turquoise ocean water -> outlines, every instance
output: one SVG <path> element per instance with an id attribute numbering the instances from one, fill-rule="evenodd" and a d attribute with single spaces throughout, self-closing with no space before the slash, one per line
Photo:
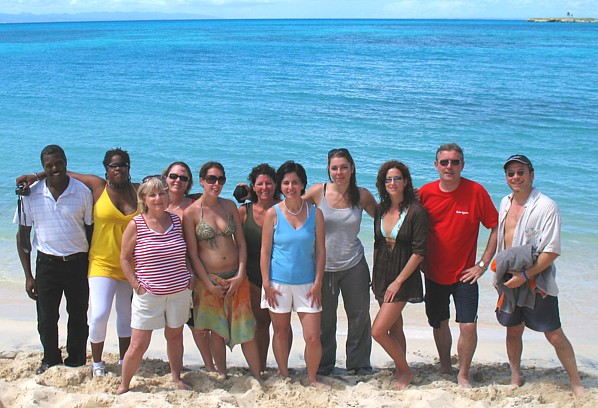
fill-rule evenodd
<path id="1" fill-rule="evenodd" d="M 559 203 L 563 219 L 563 255 L 558 262 L 558 280 L 567 302 L 567 317 L 590 316 L 596 309 L 592 299 L 598 285 L 593 269 L 598 263 L 597 189 L 593 181 L 598 173 L 598 24 L 536 24 L 519 21 L 333 20 L 274 20 L 270 21 L 182 21 L 15 24 L 0 25 L 0 135 L 4 157 L 0 171 L 0 285 L 20 284 L 23 275 L 15 251 L 13 216 L 15 207 L 14 178 L 19 174 L 40 171 L 39 153 L 46 144 L 57 143 L 65 148 L 71 170 L 104 175 L 101 161 L 106 150 L 117 145 L 131 152 L 133 179 L 158 172 L 171 161 L 184 160 L 197 170 L 207 159 L 223 162 L 229 180 L 223 194 L 230 197 L 235 184 L 244 181 L 251 167 L 263 161 L 276 166 L 291 158 L 306 166 L 310 184 L 326 180 L 326 153 L 330 148 L 348 147 L 356 158 L 359 184 L 373 191 L 376 172 L 383 160 L 398 159 L 410 165 L 416 187 L 437 178 L 433 165 L 435 148 L 443 142 L 457 141 L 465 150 L 466 164 L 463 175 L 483 183 L 497 204 L 508 191 L 501 168 L 505 158 L 514 153 L 528 154 L 536 168 L 536 186 Z M 372 220 L 365 216 L 361 237 L 370 252 L 372 244 Z"/>

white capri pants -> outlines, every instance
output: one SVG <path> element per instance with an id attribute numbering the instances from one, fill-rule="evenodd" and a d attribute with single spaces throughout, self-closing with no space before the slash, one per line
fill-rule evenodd
<path id="1" fill-rule="evenodd" d="M 131 337 L 131 303 L 133 290 L 128 281 L 104 277 L 89 277 L 90 301 L 90 319 L 89 338 L 91 343 L 100 343 L 105 341 L 108 322 L 112 306 L 112 303 L 115 298 L 116 320 L 117 334 L 119 338 Z"/>

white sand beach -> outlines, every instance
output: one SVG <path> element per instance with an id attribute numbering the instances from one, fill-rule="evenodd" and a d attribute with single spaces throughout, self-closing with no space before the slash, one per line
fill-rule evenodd
<path id="1" fill-rule="evenodd" d="M 290 359 L 291 377 L 284 380 L 276 375 L 274 358 L 270 355 L 268 371 L 262 384 L 250 376 L 239 346 L 229 354 L 229 376 L 225 381 L 202 369 L 202 361 L 189 332 L 185 330 L 185 371 L 182 378 L 192 387 L 192 391 L 178 390 L 171 382 L 162 333 L 157 331 L 141 368 L 133 380 L 131 391 L 121 397 L 113 394 L 120 381 L 116 339 L 113 324 L 109 327 L 105 358 L 109 375 L 102 378 L 92 378 L 89 367 L 74 368 L 55 366 L 42 375 L 34 374 L 41 361 L 41 348 L 36 329 L 34 303 L 27 299 L 23 289 L 12 285 L 0 289 L 0 323 L 3 334 L 0 338 L 0 407 L 166 407 L 173 406 L 246 407 L 396 407 L 598 407 L 598 344 L 576 342 L 576 336 L 569 335 L 576 350 L 580 372 L 588 394 L 575 398 L 568 384 L 568 378 L 551 348 L 541 335 L 526 332 L 523 360 L 524 385 L 519 388 L 509 385 L 510 373 L 504 350 L 504 332 L 498 325 L 480 324 L 478 347 L 472 368 L 473 389 L 464 389 L 457 386 L 455 375 L 440 375 L 437 370 L 435 349 L 430 329 L 425 325 L 423 305 L 408 306 L 405 318 L 405 328 L 408 344 L 408 360 L 413 367 L 415 378 L 412 385 L 401 391 L 394 390 L 392 363 L 383 350 L 374 342 L 372 357 L 375 373 L 371 375 L 353 375 L 342 370 L 346 329 L 340 312 L 338 365 L 340 369 L 331 377 L 321 377 L 328 386 L 322 389 L 308 386 L 302 359 L 303 349 L 300 326 L 293 321 L 295 338 Z M 66 312 L 61 314 L 61 345 L 64 341 Z M 480 320 L 490 323 L 490 317 L 481 315 Z M 372 317 L 378 309 L 372 306 Z"/>

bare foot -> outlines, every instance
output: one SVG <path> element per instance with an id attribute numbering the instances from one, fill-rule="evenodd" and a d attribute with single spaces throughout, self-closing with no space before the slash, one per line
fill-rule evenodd
<path id="1" fill-rule="evenodd" d="M 396 380 L 396 386 L 397 390 L 401 390 L 405 388 L 410 384 L 414 377 L 413 373 L 410 371 L 407 372 L 401 373 L 396 372 L 398 373 L 395 374 Z"/>
<path id="2" fill-rule="evenodd" d="M 439 372 L 441 374 L 452 374 L 453 371 L 453 367 L 451 365 L 445 366 L 441 365 Z"/>
<path id="3" fill-rule="evenodd" d="M 523 384 L 523 380 L 520 374 L 521 373 L 512 373 L 511 378 L 511 385 L 516 385 L 514 386 L 521 387 Z"/>
<path id="4" fill-rule="evenodd" d="M 313 380 L 310 379 L 309 382 L 310 382 L 310 386 L 318 388 L 330 388 L 332 387 L 328 384 L 321 382 L 320 383 L 317 379 Z"/>
<path id="5" fill-rule="evenodd" d="M 192 389 L 189 385 L 184 382 L 179 378 L 180 379 L 173 379 L 173 381 L 177 386 L 179 389 L 184 390 L 192 390 Z"/>
<path id="6" fill-rule="evenodd" d="M 462 388 L 472 388 L 468 377 L 463 377 L 465 376 L 458 375 L 457 379 L 458 385 Z"/>
<path id="7" fill-rule="evenodd" d="M 224 370 L 217 370 L 213 372 L 217 373 L 217 379 L 222 381 L 227 379 L 228 377 L 227 370 L 225 366 Z"/>
<path id="8" fill-rule="evenodd" d="M 115 393 L 116 395 L 120 395 L 125 393 L 129 391 L 129 388 L 124 386 L 121 384 L 117 389 Z"/>
<path id="9" fill-rule="evenodd" d="M 258 369 L 257 371 L 255 368 L 249 367 L 250 374 L 255 378 L 259 380 L 263 379 L 262 378 L 262 374 L 260 370 Z"/>
<path id="10" fill-rule="evenodd" d="M 587 392 L 587 391 L 583 385 L 579 384 L 581 385 L 572 385 L 573 393 L 574 391 L 575 396 L 582 396 L 586 394 Z"/>

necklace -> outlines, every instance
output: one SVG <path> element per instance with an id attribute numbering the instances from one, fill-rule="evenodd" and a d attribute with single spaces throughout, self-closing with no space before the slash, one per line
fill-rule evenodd
<path id="1" fill-rule="evenodd" d="M 170 203 L 169 205 L 167 209 L 167 210 L 171 211 L 175 211 L 179 209 L 184 201 L 184 197 L 175 208 L 170 208 Z"/>
<path id="2" fill-rule="evenodd" d="M 286 200 L 285 200 L 282 202 L 284 206 L 286 211 L 291 215 L 294 216 L 298 216 L 301 212 L 303 208 L 304 204 L 304 200 L 302 199 L 301 201 L 301 205 L 298 211 L 296 212 L 292 212 L 291 209 L 290 211 L 286 205 Z"/>
<path id="3" fill-rule="evenodd" d="M 127 181 L 126 183 L 118 184 L 113 183 L 110 181 L 108 181 L 108 185 L 112 188 L 116 190 L 122 190 L 129 187 L 130 183 L 130 182 Z"/>
<path id="4" fill-rule="evenodd" d="M 124 191 L 126 188 L 131 198 L 131 202 L 136 203 L 137 201 L 136 194 L 136 190 L 133 184 L 129 181 L 125 183 L 121 184 L 115 184 L 109 181 L 108 182 L 108 186 L 110 186 L 113 190 L 118 191 Z M 118 193 L 122 196 L 123 193 Z"/>

